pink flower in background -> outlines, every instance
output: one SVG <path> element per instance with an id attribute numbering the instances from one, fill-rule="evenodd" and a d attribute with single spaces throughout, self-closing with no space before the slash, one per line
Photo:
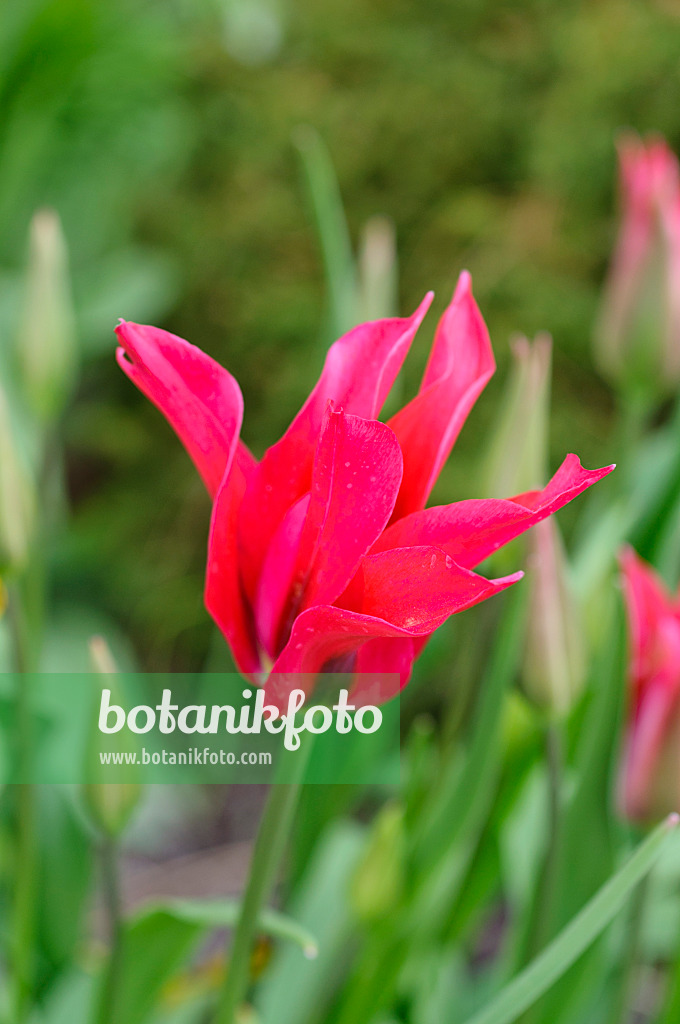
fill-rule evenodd
<path id="1" fill-rule="evenodd" d="M 621 222 L 604 294 L 597 334 L 599 357 L 602 367 L 616 377 L 628 375 L 631 381 L 642 372 L 661 388 L 671 387 L 680 377 L 680 170 L 677 158 L 663 139 L 657 138 L 644 142 L 633 134 L 623 136 L 619 143 Z"/>
<path id="2" fill-rule="evenodd" d="M 473 571 L 492 552 L 566 504 L 614 467 L 589 472 L 570 454 L 545 489 L 508 499 L 470 500 L 425 509 L 429 494 L 468 414 L 496 367 L 486 327 L 472 295 L 469 275 L 464 273 L 438 327 L 419 393 L 385 424 L 377 418 L 433 296 L 428 295 L 412 317 L 387 319 L 358 326 L 331 346 L 318 383 L 282 438 L 257 461 L 239 440 L 244 403 L 237 383 L 228 372 L 193 345 L 160 329 L 123 322 L 117 329 L 119 366 L 165 415 L 188 450 L 214 500 L 208 554 L 205 604 L 226 638 L 241 672 L 261 682 L 266 673 L 317 673 L 331 666 L 362 673 L 398 673 L 404 685 L 429 635 L 451 615 L 488 598 L 518 580 L 522 573 L 491 581 Z"/>
<path id="3" fill-rule="evenodd" d="M 630 704 L 624 756 L 619 788 L 621 809 L 632 820 L 648 820 L 675 811 L 680 807 L 680 594 L 671 594 L 654 570 L 629 547 L 621 556 L 624 593 L 628 620 L 630 651 Z"/>

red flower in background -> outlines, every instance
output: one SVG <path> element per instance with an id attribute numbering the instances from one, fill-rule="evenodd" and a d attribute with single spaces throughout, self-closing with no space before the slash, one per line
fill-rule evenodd
<path id="1" fill-rule="evenodd" d="M 662 138 L 644 141 L 632 133 L 622 136 L 618 146 L 621 202 L 621 221 L 605 289 L 597 336 L 600 361 L 604 369 L 615 377 L 628 376 L 634 384 L 642 374 L 661 389 L 672 387 L 680 378 L 680 169 L 677 158 Z"/>
<path id="2" fill-rule="evenodd" d="M 503 590 L 523 574 L 490 581 L 472 570 L 491 553 L 571 500 L 614 468 L 585 471 L 576 456 L 569 455 L 546 488 L 505 500 L 471 500 L 425 509 L 428 496 L 470 410 L 496 367 L 487 331 L 472 294 L 469 275 L 465 272 L 438 326 L 419 394 L 385 424 L 376 419 L 433 297 L 429 294 L 413 315 L 359 325 L 331 346 L 319 381 L 282 438 L 257 462 L 239 439 L 244 402 L 232 375 L 196 347 L 160 329 L 123 322 L 117 329 L 119 366 L 165 415 L 188 450 L 214 500 L 208 555 L 205 604 L 226 638 L 241 672 L 260 680 L 264 673 L 313 673 L 341 664 L 356 672 L 398 673 L 403 686 L 428 636 L 450 616 Z"/>
<path id="3" fill-rule="evenodd" d="M 629 548 L 622 553 L 621 562 L 630 641 L 630 704 L 625 749 L 619 789 L 621 807 L 626 816 L 634 820 L 647 820 L 678 810 L 680 803 L 680 593 L 672 595 L 654 570 Z"/>

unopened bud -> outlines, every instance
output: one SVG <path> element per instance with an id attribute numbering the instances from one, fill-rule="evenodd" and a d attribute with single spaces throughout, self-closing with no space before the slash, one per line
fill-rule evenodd
<path id="1" fill-rule="evenodd" d="M 397 305 L 397 280 L 398 272 L 395 228 L 392 221 L 384 217 L 376 216 L 369 219 L 365 225 L 362 236 L 359 257 L 359 278 L 361 313 L 362 320 L 375 320 L 396 315 Z"/>
<path id="2" fill-rule="evenodd" d="M 365 850 L 356 868 L 351 881 L 350 896 L 351 905 L 359 918 L 369 921 L 378 919 L 386 914 L 401 898 L 404 884 L 404 828 L 403 809 L 396 803 L 388 803 L 382 809 L 373 824 Z"/>
<path id="3" fill-rule="evenodd" d="M 139 781 L 138 770 L 134 764 L 117 767 L 117 775 L 123 775 L 127 781 L 115 783 L 98 781 L 98 777 L 106 777 L 102 765 L 101 752 L 106 753 L 107 741 L 116 743 L 109 750 L 124 753 L 136 753 L 137 749 L 132 739 L 128 740 L 128 749 L 124 751 L 121 738 L 114 741 L 101 732 L 98 727 L 99 701 L 96 701 L 96 711 L 92 724 L 85 771 L 87 781 L 83 787 L 85 802 L 95 823 L 102 832 L 111 837 L 116 837 L 125 829 L 140 800 L 142 787 Z M 90 642 L 90 657 L 97 684 L 96 690 L 99 694 L 102 682 L 111 692 L 113 702 L 120 702 L 118 671 L 110 649 L 103 638 L 95 636 Z"/>
<path id="4" fill-rule="evenodd" d="M 622 552 L 621 559 L 629 638 L 629 703 L 622 762 L 619 773 L 619 806 L 625 816 L 633 821 L 651 822 L 680 809 L 680 591 L 670 592 L 657 573 L 630 548 Z"/>
<path id="5" fill-rule="evenodd" d="M 565 552 L 557 524 L 551 517 L 538 524 L 530 531 L 527 581 L 530 589 L 529 609 L 523 677 L 524 691 L 539 706 L 550 714 L 561 716 L 567 714 L 582 691 L 586 676 L 586 651 L 579 607 L 571 588 L 568 576 Z"/>
<path id="6" fill-rule="evenodd" d="M 512 367 L 488 462 L 486 493 L 494 497 L 506 497 L 543 486 L 546 473 L 549 399 L 550 395 L 551 354 L 552 343 L 548 334 L 539 334 L 532 344 L 526 337 L 520 336 L 512 342 Z"/>
<path id="7" fill-rule="evenodd" d="M 662 138 L 644 141 L 634 135 L 626 135 L 619 142 L 621 221 L 607 279 L 595 334 L 595 355 L 602 372 L 625 391 L 644 400 L 662 397 L 675 388 L 680 380 L 680 170 L 677 159 Z"/>
<path id="8" fill-rule="evenodd" d="M 53 210 L 43 209 L 35 214 L 31 223 L 29 260 L 27 269 L 25 298 L 18 340 L 18 355 L 28 400 L 35 414 L 45 421 L 51 420 L 60 413 L 72 387 L 75 375 L 77 351 L 73 310 L 69 283 L 67 251 L 58 216 Z"/>
<path id="9" fill-rule="evenodd" d="M 35 520 L 35 496 L 33 484 L 26 464 L 21 455 L 5 393 L 0 384 L 0 569 L 21 569 L 27 558 Z"/>

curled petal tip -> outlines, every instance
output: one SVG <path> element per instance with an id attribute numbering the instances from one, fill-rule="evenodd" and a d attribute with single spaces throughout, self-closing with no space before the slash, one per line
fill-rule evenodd
<path id="1" fill-rule="evenodd" d="M 525 574 L 523 570 L 518 571 L 505 577 L 495 579 L 493 583 L 498 586 L 509 586 L 521 580 Z"/>
<path id="2" fill-rule="evenodd" d="M 414 312 L 413 317 L 417 322 L 419 327 L 428 311 L 434 298 L 434 291 L 430 290 L 426 294 Z"/>
<path id="3" fill-rule="evenodd" d="M 471 292 L 472 288 L 472 280 L 470 272 L 464 269 L 460 272 L 457 284 L 456 292 L 460 294 L 464 292 Z"/>

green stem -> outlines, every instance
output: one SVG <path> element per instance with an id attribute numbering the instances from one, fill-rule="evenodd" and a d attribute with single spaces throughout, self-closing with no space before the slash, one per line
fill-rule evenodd
<path id="1" fill-rule="evenodd" d="M 535 956 L 546 944 L 552 936 L 554 906 L 559 877 L 563 822 L 563 791 L 564 759 L 563 744 L 560 727 L 554 722 L 548 725 L 545 738 L 548 785 L 548 842 L 544 864 L 537 916 L 530 952 L 531 957 Z"/>
<path id="2" fill-rule="evenodd" d="M 632 898 L 626 933 L 625 946 L 619 980 L 609 1018 L 610 1024 L 624 1024 L 632 1018 L 632 1009 L 637 977 L 643 924 L 646 904 L 649 891 L 649 876 L 645 876 L 638 885 Z"/>
<path id="3" fill-rule="evenodd" d="M 520 966 L 524 967 L 544 949 L 553 936 L 555 925 L 555 901 L 559 889 L 562 849 L 563 825 L 563 797 L 564 763 L 563 738 L 559 724 L 553 721 L 548 723 L 545 733 L 545 760 L 547 772 L 547 822 L 548 826 L 547 845 L 533 900 L 532 910 L 521 950 Z M 540 1014 L 540 1003 L 527 1010 L 522 1019 L 522 1024 L 531 1024 Z"/>
<path id="4" fill-rule="evenodd" d="M 236 1012 L 245 997 L 248 987 L 250 961 L 253 944 L 256 938 L 261 910 L 271 894 L 276 878 L 276 874 L 290 831 L 311 745 L 308 741 L 292 758 L 292 772 L 290 781 L 272 785 L 255 843 L 248 881 L 231 949 L 225 983 L 219 999 L 213 1024 L 234 1024 Z"/>
<path id="5" fill-rule="evenodd" d="M 9 592 L 8 617 L 12 639 L 13 659 L 17 676 L 16 703 L 16 725 L 18 785 L 16 786 L 17 812 L 16 878 L 14 889 L 12 958 L 15 1017 L 18 1024 L 22 1024 L 28 1017 L 33 987 L 33 969 L 35 926 L 37 852 L 35 834 L 36 817 L 35 790 L 30 780 L 33 753 L 30 686 L 30 673 L 32 658 L 26 625 L 22 612 L 21 597 L 18 586 Z"/>
<path id="6" fill-rule="evenodd" d="M 116 1020 L 116 1003 L 123 962 L 123 916 L 120 892 L 118 862 L 118 846 L 115 838 L 106 836 L 101 849 L 102 878 L 105 902 L 109 925 L 110 950 L 96 1017 L 96 1024 L 113 1024 Z"/>
<path id="7" fill-rule="evenodd" d="M 668 966 L 667 989 L 665 994 L 663 1007 L 658 1019 L 658 1024 L 676 1024 L 680 1019 L 680 934 L 676 937 L 677 943 L 672 958 Z"/>

